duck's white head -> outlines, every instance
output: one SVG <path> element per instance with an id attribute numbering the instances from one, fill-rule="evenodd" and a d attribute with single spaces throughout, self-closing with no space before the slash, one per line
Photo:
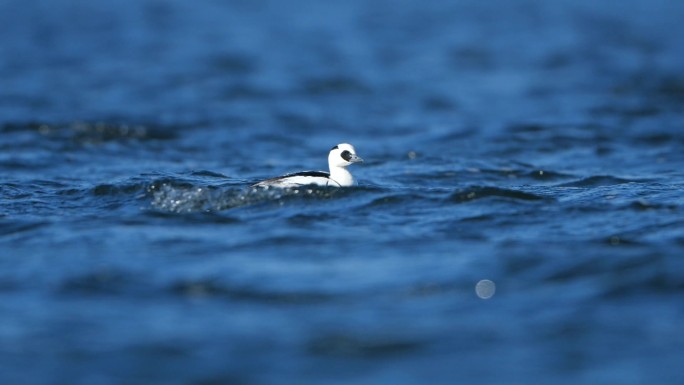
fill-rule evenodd
<path id="1" fill-rule="evenodd" d="M 344 168 L 354 163 L 363 162 L 363 159 L 358 156 L 354 148 L 351 144 L 346 143 L 342 143 L 337 145 L 332 148 L 329 154 L 328 159 L 330 168 L 332 169 L 335 167 L 340 167 Z"/>

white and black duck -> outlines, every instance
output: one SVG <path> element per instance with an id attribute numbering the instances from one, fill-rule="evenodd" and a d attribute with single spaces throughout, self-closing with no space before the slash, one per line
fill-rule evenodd
<path id="1" fill-rule="evenodd" d="M 307 171 L 289 174 L 282 176 L 261 181 L 253 185 L 253 187 L 265 187 L 288 188 L 309 185 L 343 187 L 352 186 L 355 182 L 352 174 L 348 171 L 347 167 L 355 163 L 364 161 L 357 155 L 353 146 L 347 143 L 343 143 L 335 146 L 331 149 L 328 156 L 329 172 L 317 171 Z"/>

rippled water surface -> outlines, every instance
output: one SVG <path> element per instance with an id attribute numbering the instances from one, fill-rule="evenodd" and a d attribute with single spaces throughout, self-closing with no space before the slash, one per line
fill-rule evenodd
<path id="1" fill-rule="evenodd" d="M 680 382 L 684 347 L 684 171 L 684 3 L 676 1 L 307 1 L 93 1 L 0 2 L 0 333 L 0 384 L 330 384 L 576 383 L 671 384 Z M 251 189 L 251 182 L 294 171 L 325 169 L 328 149 L 341 141 L 353 143 L 365 163 L 350 168 L 360 184 L 350 188 Z"/>

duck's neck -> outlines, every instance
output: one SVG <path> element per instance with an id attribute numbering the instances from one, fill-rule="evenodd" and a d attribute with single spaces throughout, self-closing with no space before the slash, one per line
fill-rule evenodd
<path id="1" fill-rule="evenodd" d="M 330 166 L 330 178 L 332 179 L 340 185 L 344 187 L 351 186 L 354 184 L 354 179 L 351 173 L 344 167 L 334 166 Z"/>

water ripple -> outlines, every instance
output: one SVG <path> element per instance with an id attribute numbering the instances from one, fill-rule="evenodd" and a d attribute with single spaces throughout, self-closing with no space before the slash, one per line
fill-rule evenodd
<path id="1" fill-rule="evenodd" d="M 559 185 L 561 187 L 589 187 L 593 188 L 605 186 L 611 186 L 630 183 L 637 183 L 647 181 L 642 179 L 637 180 L 622 178 L 608 175 L 606 176 L 593 176 L 581 179 L 577 181 L 566 183 Z"/>
<path id="2" fill-rule="evenodd" d="M 174 127 L 164 127 L 158 124 L 140 124 L 120 123 L 103 121 L 97 122 L 84 122 L 86 121 L 66 124 L 33 122 L 27 123 L 7 123 L 0 125 L 0 133 L 9 133 L 31 131 L 47 137 L 67 139 L 79 143 L 100 143 L 114 141 L 131 139 L 138 140 L 168 140 L 176 138 L 176 131 Z"/>
<path id="3" fill-rule="evenodd" d="M 169 289 L 174 293 L 184 296 L 195 297 L 224 297 L 233 300 L 259 303 L 284 304 L 312 304 L 325 303 L 335 299 L 334 295 L 320 292 L 292 291 L 287 291 L 277 290 L 267 291 L 265 288 L 255 287 L 229 285 L 225 283 L 210 279 L 187 281 L 185 280 L 173 283 Z"/>
<path id="4" fill-rule="evenodd" d="M 454 192 L 448 199 L 449 201 L 457 203 L 462 203 L 489 198 L 502 198 L 511 200 L 526 201 L 535 201 L 548 200 L 552 198 L 542 195 L 519 190 L 487 186 L 476 186 Z"/>

